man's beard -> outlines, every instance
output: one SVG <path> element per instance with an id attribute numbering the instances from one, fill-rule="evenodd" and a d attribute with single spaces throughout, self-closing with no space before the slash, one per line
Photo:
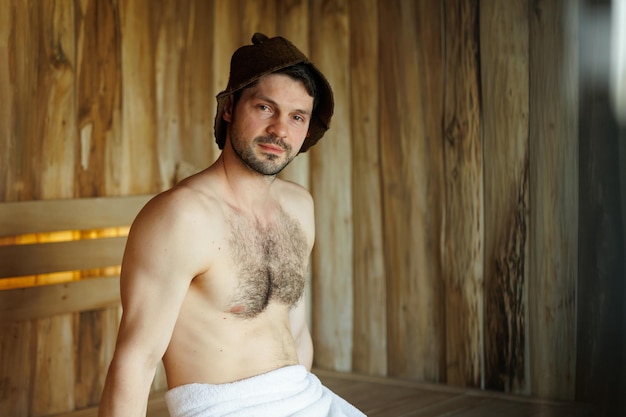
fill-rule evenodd
<path id="1" fill-rule="evenodd" d="M 281 139 L 274 136 L 264 136 L 256 137 L 248 147 L 245 146 L 245 141 L 235 132 L 231 129 L 231 136 L 230 141 L 232 148 L 239 159 L 251 169 L 263 175 L 274 176 L 281 172 L 291 161 L 293 157 L 291 154 L 292 147 Z M 282 155 L 270 153 L 263 153 L 261 157 L 256 156 L 254 150 L 259 143 L 264 144 L 269 144 L 280 147 L 284 151 Z M 287 157 L 283 160 L 278 160 L 283 156 Z"/>

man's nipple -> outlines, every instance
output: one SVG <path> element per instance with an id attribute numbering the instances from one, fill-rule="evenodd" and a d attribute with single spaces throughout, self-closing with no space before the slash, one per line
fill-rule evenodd
<path id="1" fill-rule="evenodd" d="M 230 313 L 235 314 L 241 314 L 245 312 L 246 308 L 244 305 L 236 305 L 232 307 L 231 306 Z"/>

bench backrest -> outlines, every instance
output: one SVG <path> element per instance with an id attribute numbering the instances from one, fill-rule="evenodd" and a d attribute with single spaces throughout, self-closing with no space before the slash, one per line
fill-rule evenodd
<path id="1" fill-rule="evenodd" d="M 88 276 L 96 275 L 95 279 L 73 280 L 62 279 L 62 283 L 50 285 L 0 290 L 0 324 L 70 312 L 102 308 L 119 302 L 119 276 L 98 277 L 98 271 L 109 269 L 119 270 L 128 231 L 132 222 L 141 208 L 153 196 L 143 195 L 126 197 L 112 197 L 14 202 L 0 203 L 0 280 L 24 281 L 24 277 L 32 277 L 76 272 Z M 61 239 L 42 239 L 41 234 L 61 235 Z"/>

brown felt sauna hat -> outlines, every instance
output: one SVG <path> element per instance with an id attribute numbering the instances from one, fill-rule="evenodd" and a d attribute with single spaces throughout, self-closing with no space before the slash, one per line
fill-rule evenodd
<path id="1" fill-rule="evenodd" d="M 306 64 L 311 68 L 316 79 L 317 101 L 309 127 L 309 133 L 299 152 L 305 152 L 319 140 L 329 128 L 330 122 L 334 109 L 334 103 L 332 90 L 327 80 L 311 61 L 289 41 L 280 36 L 269 38 L 265 35 L 260 33 L 255 33 L 252 38 L 253 45 L 245 45 L 236 50 L 231 58 L 230 69 L 230 76 L 227 88 L 217 95 L 217 109 L 214 128 L 216 141 L 220 150 L 224 147 L 226 136 L 226 123 L 222 117 L 227 99 L 231 94 L 249 85 L 263 76 L 296 64 L 302 63 Z"/>

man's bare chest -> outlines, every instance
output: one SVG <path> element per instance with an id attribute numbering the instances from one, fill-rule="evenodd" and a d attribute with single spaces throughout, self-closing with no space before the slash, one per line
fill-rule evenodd
<path id="1" fill-rule="evenodd" d="M 228 242 L 231 261 L 236 271 L 236 288 L 230 304 L 232 311 L 246 318 L 254 317 L 263 311 L 271 301 L 291 306 L 299 300 L 304 290 L 306 269 L 307 245 L 305 236 L 298 222 L 281 211 L 279 214 L 265 224 L 235 215 L 229 217 L 229 224 Z"/>

